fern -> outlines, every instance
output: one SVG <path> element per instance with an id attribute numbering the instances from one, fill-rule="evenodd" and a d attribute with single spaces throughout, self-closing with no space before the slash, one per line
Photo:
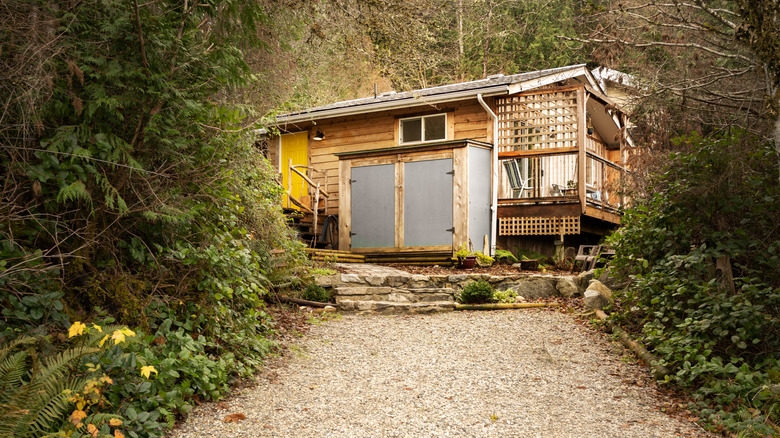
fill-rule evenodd
<path id="1" fill-rule="evenodd" d="M 42 436 L 59 429 L 66 420 L 68 412 L 72 409 L 72 405 L 68 400 L 67 390 L 74 392 L 82 391 L 86 383 L 86 378 L 75 376 L 74 370 L 82 356 L 102 351 L 95 347 L 98 337 L 92 335 L 83 346 L 69 349 L 41 361 L 33 348 L 14 352 L 19 346 L 34 343 L 35 339 L 22 337 L 0 351 L 0 436 L 9 436 L 21 438 Z"/>
<path id="2" fill-rule="evenodd" d="M 85 185 L 82 181 L 78 180 L 69 185 L 62 187 L 58 193 L 56 199 L 57 203 L 65 203 L 71 201 L 83 200 L 91 206 L 92 204 L 92 197 L 86 189 Z"/>

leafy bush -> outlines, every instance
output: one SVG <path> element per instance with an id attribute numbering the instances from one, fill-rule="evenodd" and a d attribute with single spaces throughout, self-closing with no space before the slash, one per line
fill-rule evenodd
<path id="1" fill-rule="evenodd" d="M 493 295 L 494 302 L 503 303 L 515 303 L 518 297 L 517 292 L 511 289 L 508 289 L 503 291 L 496 291 Z"/>
<path id="2" fill-rule="evenodd" d="M 777 354 L 780 349 L 780 230 L 780 187 L 778 183 L 777 156 L 772 147 L 745 135 L 736 133 L 716 139 L 704 139 L 696 135 L 678 140 L 691 146 L 692 153 L 670 155 L 667 170 L 653 181 L 654 193 L 626 212 L 624 226 L 608 239 L 618 252 L 611 264 L 615 273 L 631 284 L 617 296 L 614 318 L 641 335 L 645 343 L 660 357 L 662 364 L 673 370 L 667 381 L 691 390 L 699 410 L 714 429 L 726 429 L 749 435 L 771 435 L 778 432 L 780 365 Z"/>
<path id="3" fill-rule="evenodd" d="M 34 391 L 38 372 L 48 372 L 49 362 L 79 347 L 79 354 L 70 358 L 62 373 L 46 375 L 46 385 L 70 389 L 77 405 L 96 393 L 103 397 L 99 414 L 124 416 L 123 433 L 130 437 L 160 436 L 195 400 L 220 398 L 232 379 L 252 373 L 272 348 L 273 324 L 263 302 L 270 290 L 297 282 L 306 259 L 278 207 L 282 191 L 269 164 L 253 146 L 251 108 L 237 108 L 230 94 L 253 78 L 243 56 L 259 44 L 256 24 L 265 18 L 266 8 L 256 3 L 202 4 L 183 16 L 171 13 L 174 1 L 151 2 L 130 9 L 123 4 L 90 0 L 53 7 L 18 7 L 13 13 L 36 15 L 35 21 L 71 24 L 36 31 L 36 39 L 12 35 L 6 46 L 13 78 L 0 86 L 12 98 L 0 136 L 9 147 L 0 148 L 0 171 L 5 181 L 0 190 L 0 345 L 10 345 L 14 339 L 35 339 L 35 348 L 8 353 L 33 371 L 14 380 L 15 387 Z M 110 319 L 132 328 L 138 336 L 91 351 L 81 351 Z M 83 334 L 63 341 L 61 331 L 89 318 L 103 318 L 103 323 L 82 328 Z M 73 422 L 52 411 L 45 428 L 30 430 L 35 437 Z M 102 435 L 110 432 L 93 414 L 73 436 L 95 432 L 83 429 L 92 424 Z M 202 32 L 203 22 L 210 22 L 210 32 Z M 157 370 L 141 378 L 139 370 Z M 114 383 L 100 380 L 105 373 Z M 30 61 L 41 68 L 26 68 Z"/>
<path id="4" fill-rule="evenodd" d="M 110 335 L 117 345 L 135 334 L 130 329 L 116 327 L 108 329 L 105 336 L 100 326 L 89 328 L 77 321 L 70 329 L 70 337 L 84 335 L 80 341 L 59 353 L 39 360 L 41 339 L 30 337 L 19 337 L 0 350 L 0 402 L 0 435 L 22 438 L 43 436 L 52 433 L 62 436 L 102 435 L 107 436 L 113 428 L 115 436 L 124 436 L 122 418 L 114 413 L 104 412 L 106 399 L 104 391 L 115 382 L 101 369 L 100 362 L 85 360 L 105 351 L 104 346 Z M 134 374 L 135 369 L 123 370 Z M 75 367 L 79 372 L 73 373 Z"/>
<path id="5" fill-rule="evenodd" d="M 302 295 L 302 299 L 312 301 L 325 303 L 330 302 L 331 298 L 330 294 L 327 290 L 320 286 L 312 283 L 307 286 Z"/>
<path id="6" fill-rule="evenodd" d="M 517 263 L 520 261 L 511 252 L 506 250 L 498 249 L 495 253 L 495 258 L 499 263 L 504 264 L 510 264 Z"/>
<path id="7" fill-rule="evenodd" d="M 487 281 L 479 280 L 465 286 L 459 296 L 459 302 L 465 304 L 473 304 L 494 303 L 494 289 Z"/>
<path id="8" fill-rule="evenodd" d="M 484 254 L 480 251 L 476 252 L 477 261 L 478 265 L 484 267 L 488 267 L 492 265 L 494 263 L 495 259 L 492 257 L 488 255 Z"/>

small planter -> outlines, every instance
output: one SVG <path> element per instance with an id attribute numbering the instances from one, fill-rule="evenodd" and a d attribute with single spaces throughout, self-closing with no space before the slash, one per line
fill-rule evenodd
<path id="1" fill-rule="evenodd" d="M 534 271 L 538 270 L 538 267 L 539 261 L 535 259 L 531 260 L 521 260 L 520 262 L 522 271 L 523 270 L 530 270 Z"/>
<path id="2" fill-rule="evenodd" d="M 477 257 L 475 256 L 467 256 L 469 257 L 460 258 L 458 259 L 458 263 L 457 267 L 460 269 L 473 269 L 475 266 L 477 261 Z"/>

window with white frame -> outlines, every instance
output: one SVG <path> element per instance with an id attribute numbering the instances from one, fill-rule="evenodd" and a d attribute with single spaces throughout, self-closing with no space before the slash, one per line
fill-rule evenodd
<path id="1" fill-rule="evenodd" d="M 399 139 L 401 144 L 410 143 L 426 142 L 446 139 L 446 114 L 436 114 L 432 115 L 424 116 L 400 119 L 399 127 L 400 133 Z"/>

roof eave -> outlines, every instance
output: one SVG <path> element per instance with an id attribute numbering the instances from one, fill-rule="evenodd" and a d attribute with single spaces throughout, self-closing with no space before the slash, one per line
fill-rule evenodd
<path id="1" fill-rule="evenodd" d="M 292 115 L 281 115 L 277 117 L 277 125 L 281 125 L 315 121 L 325 119 L 397 109 L 428 105 L 433 105 L 473 98 L 480 94 L 486 97 L 507 94 L 509 87 L 505 85 L 495 85 L 476 89 L 464 90 L 428 96 L 410 96 L 394 100 L 378 102 L 369 102 L 347 107 L 318 110 Z"/>
<path id="2" fill-rule="evenodd" d="M 532 79 L 512 84 L 509 87 L 509 94 L 513 94 L 534 89 L 555 83 L 561 81 L 573 78 L 580 76 L 584 76 L 589 84 L 595 88 L 598 88 L 598 85 L 591 73 L 587 69 L 583 63 L 573 68 L 556 73 L 542 76 Z"/>

